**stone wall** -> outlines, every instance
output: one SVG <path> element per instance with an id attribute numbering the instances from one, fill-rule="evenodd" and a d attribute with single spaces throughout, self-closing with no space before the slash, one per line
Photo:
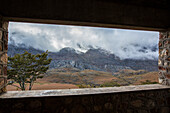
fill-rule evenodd
<path id="1" fill-rule="evenodd" d="M 170 85 L 170 31 L 168 32 L 160 32 L 159 41 L 159 59 L 158 63 L 159 67 L 159 82 L 165 85 Z"/>
<path id="2" fill-rule="evenodd" d="M 6 87 L 7 79 L 7 57 L 8 41 L 8 21 L 4 21 L 2 17 L 0 17 L 0 93 L 3 92 L 7 91 L 6 90 L 5 85 Z"/>
<path id="3" fill-rule="evenodd" d="M 72 96 L 61 96 L 45 97 L 33 98 L 35 97 L 29 98 L 16 98 L 4 99 L 0 99 L 0 113 L 170 113 L 170 90 L 166 89 L 167 90 L 159 89 L 157 90 L 144 91 L 132 92 L 117 93 L 103 94 L 84 95 Z"/>
<path id="4" fill-rule="evenodd" d="M 142 91 L 134 92 L 119 93 L 101 94 L 86 95 L 72 96 L 60 96 L 48 97 L 16 98 L 4 99 L 0 98 L 0 113 L 170 113 L 170 90 L 161 89 L 159 90 Z M 170 32 L 160 32 L 159 51 L 159 82 L 166 85 L 170 85 Z M 8 43 L 8 22 L 4 21 L 2 17 L 0 17 L 0 93 L 6 91 L 5 87 L 7 71 L 7 55 Z"/>

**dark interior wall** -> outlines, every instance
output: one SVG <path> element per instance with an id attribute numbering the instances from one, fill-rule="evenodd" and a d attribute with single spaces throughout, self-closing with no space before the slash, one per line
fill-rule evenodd
<path id="1" fill-rule="evenodd" d="M 89 95 L 73 96 L 49 97 L 29 98 L 20 98 L 14 99 L 16 98 L 8 99 L 0 99 L 0 113 L 169 113 L 170 111 L 170 90 L 163 90 L 158 90 L 149 91 L 135 92 L 117 93 L 109 94 L 103 94 Z"/>
<path id="2" fill-rule="evenodd" d="M 170 4 L 169 0 L 112 0 L 27 0 L 23 2 L 23 0 L 2 0 L 0 6 L 0 14 L 8 18 L 9 20 L 14 21 L 34 22 L 45 23 L 56 23 L 61 24 L 84 25 L 92 26 L 107 27 L 129 28 L 133 29 L 158 30 L 168 29 L 170 25 L 170 17 L 169 13 L 170 11 L 170 7 L 169 9 Z"/>

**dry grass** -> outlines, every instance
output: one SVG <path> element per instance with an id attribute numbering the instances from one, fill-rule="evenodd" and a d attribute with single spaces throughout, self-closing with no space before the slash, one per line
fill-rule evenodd
<path id="1" fill-rule="evenodd" d="M 151 81 L 152 82 L 158 82 L 158 72 L 151 72 L 141 75 L 140 76 L 141 78 L 133 84 L 136 85 L 137 85 L 141 84 L 141 83 L 146 81 L 147 80 Z"/>
<path id="2" fill-rule="evenodd" d="M 35 83 L 33 86 L 32 90 L 44 90 L 59 89 L 76 89 L 80 87 L 77 86 L 72 84 L 68 84 L 54 83 Z M 9 85 L 7 87 L 7 91 L 14 91 L 19 90 L 17 91 L 21 90 L 16 88 L 16 87 Z M 27 89 L 25 90 L 28 90 L 28 86 Z M 19 85 L 17 84 L 16 84 L 14 85 Z"/>
<path id="3" fill-rule="evenodd" d="M 44 78 L 40 79 L 37 80 L 33 87 L 33 90 L 40 90 L 59 89 L 67 89 L 78 88 L 78 85 L 84 84 L 85 85 L 89 85 L 100 86 L 101 84 L 108 83 L 117 83 L 121 85 L 140 85 L 143 83 L 141 82 L 145 82 L 148 80 L 151 82 L 158 82 L 158 72 L 147 72 L 143 70 L 137 70 L 139 71 L 131 70 L 120 70 L 120 72 L 116 73 L 119 75 L 117 76 L 113 76 L 111 73 L 107 72 L 91 70 L 85 70 L 81 71 L 77 69 L 72 69 L 64 68 L 62 69 L 56 69 L 48 70 L 48 72 L 46 76 Z M 12 86 L 8 86 L 7 89 L 9 91 L 16 90 L 16 88 Z"/>

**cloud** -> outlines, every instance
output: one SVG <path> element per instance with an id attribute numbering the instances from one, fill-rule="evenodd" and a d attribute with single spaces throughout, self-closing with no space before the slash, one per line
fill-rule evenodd
<path id="1" fill-rule="evenodd" d="M 85 27 L 76 26 L 56 25 L 38 24 L 22 23 L 18 23 L 10 22 L 9 27 L 9 44 L 11 43 L 20 44 L 24 44 L 27 46 L 31 46 L 39 49 L 52 51 L 54 52 L 58 51 L 62 48 L 67 47 L 71 47 L 80 50 L 80 48 L 78 48 L 77 44 L 81 44 L 83 46 L 89 46 L 87 45 L 97 46 L 107 50 L 115 54 L 121 58 L 123 59 L 126 58 L 135 58 L 139 59 L 146 58 L 150 59 L 157 58 L 158 56 L 158 50 L 154 51 L 150 50 L 154 47 L 157 47 L 158 43 L 158 32 L 145 31 L 129 30 L 115 29 L 107 28 Z M 144 48 L 147 48 L 147 50 L 143 51 L 140 50 Z"/>

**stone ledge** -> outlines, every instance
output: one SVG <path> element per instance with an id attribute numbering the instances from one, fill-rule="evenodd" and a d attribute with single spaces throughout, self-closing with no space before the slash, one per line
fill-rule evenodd
<path id="1" fill-rule="evenodd" d="M 170 91 L 170 86 L 168 86 L 157 84 L 152 85 L 154 84 L 150 85 L 144 85 L 128 86 L 115 87 L 99 88 L 91 88 L 75 89 L 68 89 L 52 90 L 40 90 L 24 91 L 9 91 L 6 93 L 0 95 L 0 97 L 1 99 L 6 98 L 20 98 L 37 97 L 42 97 L 59 96 L 65 96 L 82 95 L 99 94 L 110 93 L 114 93 L 127 92 L 136 91 L 140 91 L 147 90 L 145 91 L 152 90 L 165 89 L 169 89 Z"/>

